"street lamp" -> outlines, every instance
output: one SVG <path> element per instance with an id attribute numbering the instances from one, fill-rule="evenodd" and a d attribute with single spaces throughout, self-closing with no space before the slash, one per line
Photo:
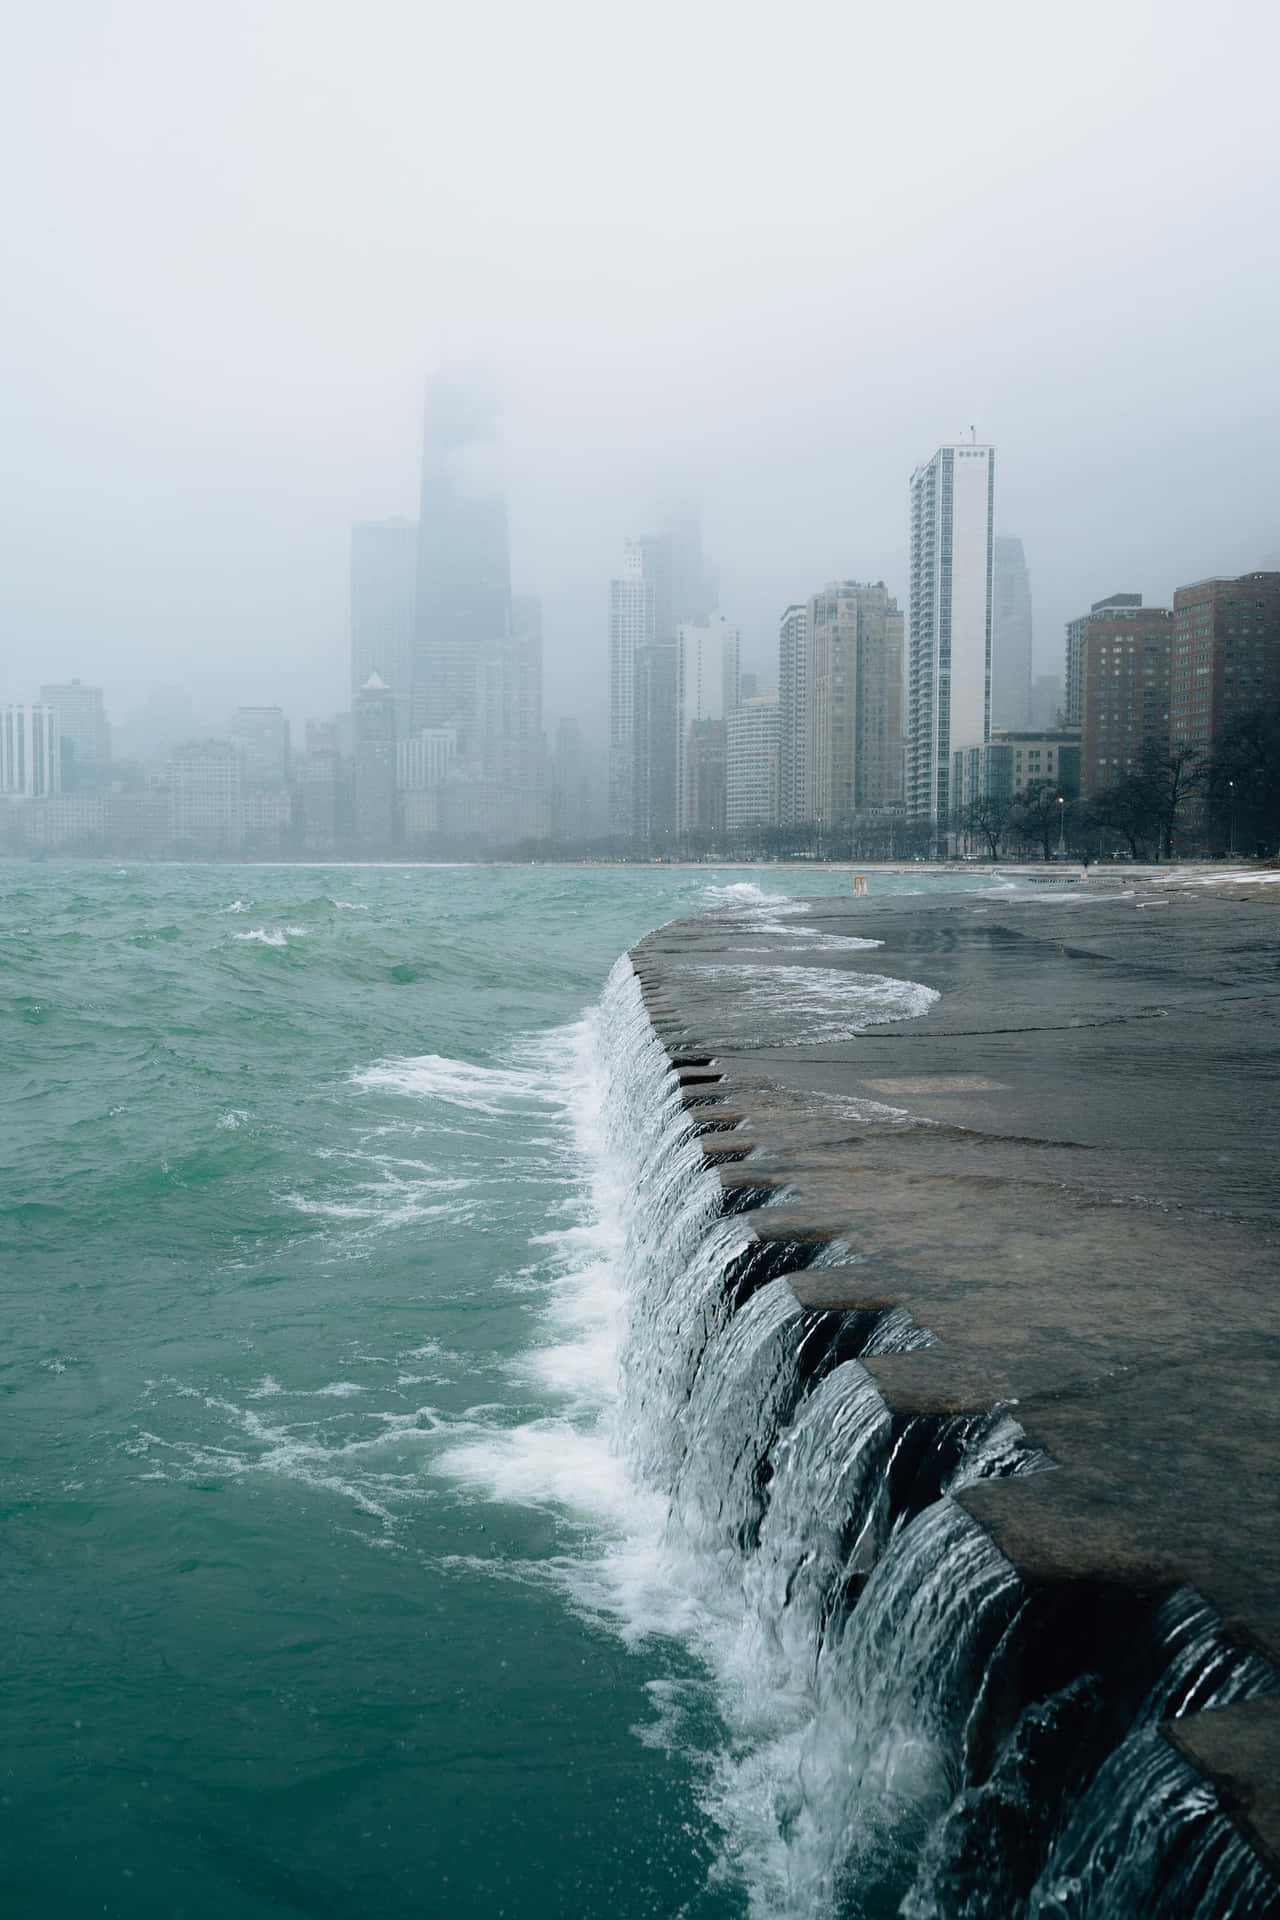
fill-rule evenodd
<path id="1" fill-rule="evenodd" d="M 1066 854 L 1065 837 L 1065 796 L 1060 794 L 1057 799 L 1060 811 L 1060 827 L 1057 854 L 1058 859 L 1064 859 Z"/>
<path id="2" fill-rule="evenodd" d="M 1235 785 L 1234 780 L 1228 780 L 1229 798 L 1229 857 L 1234 857 L 1236 851 L 1235 840 L 1236 836 L 1235 807 L 1234 793 Z"/>

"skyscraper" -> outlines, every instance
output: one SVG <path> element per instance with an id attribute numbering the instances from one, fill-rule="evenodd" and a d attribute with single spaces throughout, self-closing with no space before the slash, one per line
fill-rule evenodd
<path id="1" fill-rule="evenodd" d="M 903 616 L 883 583 L 833 582 L 809 601 L 807 609 L 807 660 L 806 789 L 810 819 L 828 829 L 858 813 L 899 804 L 902 798 L 902 712 Z"/>
<path id="2" fill-rule="evenodd" d="M 410 726 L 418 543 L 417 523 L 404 517 L 356 524 L 351 529 L 350 558 L 350 683 L 352 700 L 375 671 L 394 694 L 398 732 L 404 734 Z"/>
<path id="3" fill-rule="evenodd" d="M 477 754 L 482 671 L 492 664 L 511 629 L 511 589 L 505 500 L 477 474 L 478 462 L 491 433 L 492 405 L 477 383 L 444 372 L 429 380 L 425 413 L 417 555 L 412 703 L 413 729 L 451 727 L 457 730 L 460 760 L 471 762 Z"/>
<path id="4" fill-rule="evenodd" d="M 998 535 L 994 541 L 994 595 L 991 654 L 990 729 L 1012 730 L 1027 728 L 1030 720 L 1033 633 L 1031 587 L 1021 539 Z"/>
<path id="5" fill-rule="evenodd" d="M 634 673 L 634 748 L 635 836 L 652 850 L 661 850 L 674 835 L 676 816 L 676 641 L 674 637 L 646 644 L 637 651 Z"/>
<path id="6" fill-rule="evenodd" d="M 105 713 L 102 689 L 73 680 L 67 684 L 41 686 L 40 699 L 57 717 L 63 768 L 63 786 L 78 787 L 102 784 L 110 757 L 110 728 Z"/>
<path id="7" fill-rule="evenodd" d="M 676 687 L 676 829 L 678 833 L 724 831 L 726 723 L 739 698 L 739 635 L 720 613 L 702 621 L 682 623 L 678 629 Z"/>
<path id="8" fill-rule="evenodd" d="M 655 640 L 655 600 L 653 584 L 645 575 L 644 543 L 630 540 L 626 546 L 619 575 L 610 581 L 609 622 L 610 666 L 609 807 L 610 833 L 630 839 L 637 831 L 636 782 L 636 666 L 638 653 Z"/>
<path id="9" fill-rule="evenodd" d="M 910 485 L 910 621 L 908 717 L 907 805 L 911 811 L 940 822 L 947 817 L 951 754 L 954 747 L 986 743 L 990 726 L 989 694 L 993 587 L 994 446 L 973 444 L 945 444 L 912 477 Z"/>
<path id="10" fill-rule="evenodd" d="M 354 826 L 356 838 L 372 846 L 386 846 L 394 839 L 396 826 L 396 738 L 394 694 L 374 672 L 357 693 L 354 704 Z"/>
<path id="11" fill-rule="evenodd" d="M 779 810 L 781 825 L 793 826 L 810 820 L 808 780 L 808 602 L 789 605 L 781 618 L 779 634 Z"/>

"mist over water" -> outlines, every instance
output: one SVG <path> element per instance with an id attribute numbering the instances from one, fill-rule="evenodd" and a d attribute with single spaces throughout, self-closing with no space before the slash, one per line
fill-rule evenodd
<path id="1" fill-rule="evenodd" d="M 654 1555 L 662 1508 L 620 1453 L 618 1252 L 631 1200 L 604 1146 L 604 1062 L 616 1040 L 592 1011 L 615 956 L 649 926 L 700 906 L 756 904 L 764 920 L 804 926 L 784 896 L 847 889 L 848 875 L 815 871 L 6 867 L 0 901 L 9 1148 L 0 1231 L 6 1276 L 3 1382 L 9 1398 L 5 1885 L 16 1910 L 57 1916 L 454 1911 L 487 1915 L 745 1913 L 754 1868 L 726 1851 L 725 1769 L 733 1748 L 695 1586 L 682 1598 Z"/>

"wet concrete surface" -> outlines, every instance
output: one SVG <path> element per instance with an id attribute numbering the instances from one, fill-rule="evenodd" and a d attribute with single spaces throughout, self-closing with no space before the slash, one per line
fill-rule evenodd
<path id="1" fill-rule="evenodd" d="M 1277 1108 L 1280 1088 L 1280 901 L 1099 885 L 1025 898 L 1013 892 L 814 902 L 798 916 L 723 911 L 660 929 L 633 954 L 655 1025 L 682 1070 L 685 1099 L 734 1206 L 762 1207 L 752 1221 L 762 1235 L 836 1247 L 790 1282 L 804 1304 L 841 1309 L 897 1304 L 934 1337 L 928 1348 L 866 1362 L 895 1410 L 951 1414 L 1007 1404 L 1056 1470 L 972 1487 L 962 1501 L 1029 1580 L 1195 1588 L 1219 1611 L 1229 1635 L 1280 1665 L 1280 1202 L 1277 1195 Z M 1179 1746 L 1221 1784 L 1257 1845 L 1280 1863 L 1280 1710 L 1265 1701 L 1179 1722 Z M 857 1028 L 860 1007 L 891 1015 L 923 986 L 939 996 L 917 1015 Z"/>

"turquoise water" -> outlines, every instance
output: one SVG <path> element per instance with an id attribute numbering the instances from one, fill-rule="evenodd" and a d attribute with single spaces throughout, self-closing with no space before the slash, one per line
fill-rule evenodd
<path id="1" fill-rule="evenodd" d="M 620 1497 L 601 1450 L 578 1446 L 610 1393 L 593 1281 L 610 1260 L 609 1183 L 593 1163 L 591 1104 L 609 1036 L 589 1014 L 615 957 L 652 925 L 726 900 L 848 891 L 848 875 L 825 870 L 0 867 L 0 974 L 5 1088 L 0 1243 L 4 1277 L 3 1846 L 0 1881 L 10 1912 L 36 1915 L 239 1916 L 741 1916 L 751 1893 L 725 1857 L 704 1789 L 722 1740 L 714 1698 L 687 1643 L 593 1595 L 590 1573 Z M 872 891 L 946 884 L 907 876 Z"/>

